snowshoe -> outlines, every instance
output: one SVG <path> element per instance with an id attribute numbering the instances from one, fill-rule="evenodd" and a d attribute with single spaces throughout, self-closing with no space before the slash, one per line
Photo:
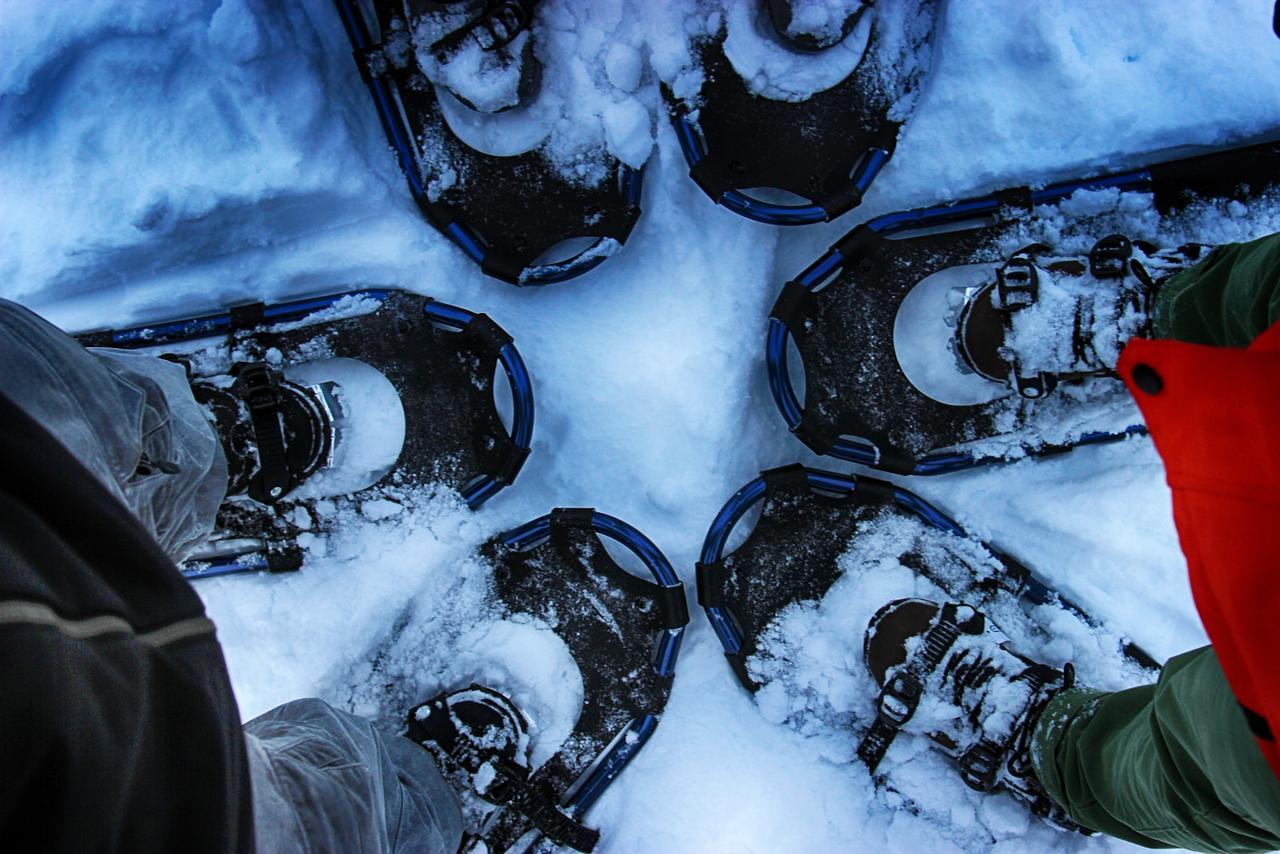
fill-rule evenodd
<path id="1" fill-rule="evenodd" d="M 730 6 L 723 19 L 713 17 L 715 30 L 693 44 L 693 66 L 663 84 L 663 94 L 693 179 L 713 201 L 745 217 L 774 225 L 799 225 L 829 221 L 856 207 L 895 149 L 899 130 L 906 120 L 931 59 L 931 42 L 937 11 L 934 0 L 878 4 L 851 0 L 843 10 L 799 0 L 764 0 Z"/>
<path id="2" fill-rule="evenodd" d="M 1197 261 L 1208 247 L 1198 244 L 1253 240 L 1259 227 L 1238 207 L 1224 215 L 1224 206 L 1258 202 L 1277 191 L 1280 145 L 1269 143 L 1164 162 L 1138 170 L 1061 183 L 1038 189 L 1016 188 L 933 208 L 887 214 L 858 226 L 784 288 L 772 311 L 766 347 L 772 396 L 793 433 L 815 452 L 901 474 L 937 474 L 999 459 L 1053 452 L 1143 431 L 1138 412 L 1112 371 L 1119 349 L 1130 336 L 1148 334 L 1151 299 L 1164 279 Z"/>
<path id="3" fill-rule="evenodd" d="M 526 758 L 529 740 L 539 736 L 504 697 L 475 687 L 427 703 L 411 719 L 409 737 L 426 742 L 462 777 L 462 790 L 474 793 L 497 808 L 472 812 L 471 843 L 488 851 L 529 850 L 541 841 L 582 851 L 592 850 L 599 833 L 583 824 L 584 816 L 652 735 L 668 699 L 687 616 L 683 587 L 667 560 L 652 542 L 626 523 L 590 509 L 558 509 L 494 539 L 481 550 L 494 568 L 494 596 L 508 617 L 534 618 L 560 638 L 577 664 L 583 683 L 583 706 L 568 738 L 541 767 L 531 769 Z M 654 580 L 649 581 L 623 569 L 606 551 L 600 535 L 618 541 L 637 558 Z M 478 702 L 467 714 L 460 701 Z"/>
<path id="4" fill-rule="evenodd" d="M 477 508 L 514 480 L 529 452 L 533 420 L 532 388 L 527 371 L 509 336 L 487 317 L 399 290 L 365 290 L 270 305 L 242 305 L 223 313 L 77 336 L 83 345 L 146 350 L 186 363 L 196 400 L 204 404 L 224 446 L 231 476 L 214 536 L 184 564 L 183 573 L 193 578 L 256 570 L 289 571 L 301 566 L 297 535 L 326 527 L 318 502 L 403 496 L 405 490 L 437 483 L 458 491 L 469 506 Z M 495 378 L 500 364 L 511 395 L 510 410 L 495 401 Z"/>
<path id="5" fill-rule="evenodd" d="M 538 147 L 508 156 L 485 153 L 467 144 L 450 122 L 469 122 L 468 115 L 519 110 L 535 97 L 541 74 L 530 27 L 537 0 L 335 0 L 360 70 L 372 94 L 382 124 L 415 200 L 430 224 L 461 248 L 485 273 L 516 285 L 540 285 L 567 280 L 599 265 L 625 242 L 639 214 L 641 179 L 639 172 L 608 156 L 599 170 L 599 181 L 563 175 Z"/>
<path id="6" fill-rule="evenodd" d="M 1009 639 L 980 612 L 967 605 L 911 598 L 894 600 L 878 611 L 865 632 L 864 660 L 880 688 L 877 717 L 859 745 L 859 757 L 873 773 L 899 731 L 926 735 L 957 762 L 964 783 L 977 791 L 1006 790 L 1028 805 L 1033 813 L 1068 831 L 1086 832 L 1052 800 L 1034 774 L 1030 753 L 1033 730 L 1045 706 L 1058 691 L 1074 686 L 1074 668 L 1069 664 L 1060 670 L 1021 656 L 1011 648 Z"/>
<path id="7" fill-rule="evenodd" d="M 912 810 L 925 811 L 936 793 L 912 788 L 930 772 L 894 776 L 894 767 L 915 757 L 889 752 L 881 712 L 907 719 L 913 687 L 894 677 L 904 673 L 901 651 L 908 634 L 929 634 L 939 612 L 896 601 L 970 602 L 968 612 L 946 611 L 953 625 L 986 632 L 985 613 L 1006 630 L 1013 646 L 1047 660 L 1062 656 L 1066 644 L 1090 684 L 1118 687 L 1149 679 L 1158 663 L 1140 647 L 1101 626 L 1089 614 L 1012 556 L 967 534 L 948 515 L 915 494 L 885 481 L 794 466 L 767 471 L 737 492 L 718 514 L 706 537 L 697 569 L 698 599 L 717 634 L 730 667 L 767 719 L 818 740 L 833 761 L 851 762 L 858 758 L 875 772 L 875 781 Z M 1026 782 L 1021 744 L 1016 758 L 1004 751 L 995 782 L 975 751 L 968 762 L 971 783 L 1018 789 L 1035 810 L 1069 828 L 1068 821 L 1034 798 L 1034 782 Z M 1007 675 L 1027 681 L 1036 675 L 1036 690 L 1024 692 L 1023 719 L 1063 683 L 1062 665 L 1042 666 L 1004 651 Z M 950 735 L 953 756 L 982 741 L 974 732 L 945 726 L 946 709 L 919 701 L 922 710 L 914 723 L 935 735 Z M 1004 723 L 1002 749 L 1023 733 L 1014 719 Z M 946 678 L 982 678 L 987 674 L 970 664 Z M 759 515 L 744 537 L 738 527 L 755 510 Z M 856 627 L 873 623 L 865 644 Z M 887 599 L 894 600 L 898 610 L 877 610 Z M 905 644 L 919 656 L 923 645 Z M 985 717 L 994 729 L 998 717 Z"/>

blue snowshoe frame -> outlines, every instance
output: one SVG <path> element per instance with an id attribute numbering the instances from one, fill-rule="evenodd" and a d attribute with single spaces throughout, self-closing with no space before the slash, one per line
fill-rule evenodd
<path id="1" fill-rule="evenodd" d="M 593 641 L 588 630 L 575 631 L 571 603 L 556 602 L 561 619 L 553 626 L 578 661 L 595 661 L 593 668 L 580 666 L 584 684 L 583 712 L 572 736 L 594 738 L 605 746 L 581 772 L 558 753 L 533 774 L 533 783 L 545 782 L 554 789 L 565 785 L 560 806 L 578 822 L 650 739 L 667 700 L 688 617 L 683 584 L 660 549 L 640 531 L 623 521 L 590 508 L 555 510 L 501 535 L 491 553 L 500 572 L 495 583 L 498 598 L 514 611 L 526 612 L 528 608 L 508 601 L 507 596 L 518 597 L 515 566 L 533 551 L 525 577 L 537 582 L 529 573 L 553 573 L 555 580 L 570 584 L 571 565 L 576 561 L 591 580 L 608 585 L 614 597 L 600 597 L 601 607 L 617 606 L 610 635 L 644 625 L 655 634 L 648 660 L 650 677 L 639 677 L 635 660 L 614 661 L 606 655 L 607 645 Z M 634 709 L 632 719 L 616 732 L 580 732 L 579 727 L 589 715 L 603 723 L 611 706 L 627 705 L 633 691 L 646 696 L 660 708 Z M 588 548 L 586 553 L 575 550 L 601 535 L 618 542 L 638 558 L 655 581 L 650 582 L 622 570 L 603 549 Z M 512 816 L 509 824 L 485 839 L 498 843 L 501 851 L 529 828 Z M 550 576 L 523 592 L 535 599 L 547 595 Z M 648 601 L 645 608 L 633 608 L 638 596 Z"/>
<path id="2" fill-rule="evenodd" d="M 455 306 L 394 289 L 361 289 L 267 305 L 259 303 L 235 307 L 227 311 L 179 320 L 76 335 L 78 340 L 86 347 L 147 348 L 204 339 L 226 338 L 242 330 L 269 330 L 277 325 L 298 323 L 346 298 L 372 299 L 382 304 L 397 296 L 423 300 L 422 315 L 429 323 L 461 332 L 477 322 L 492 330 L 497 362 L 503 367 L 512 395 L 510 438 L 513 448 L 500 475 L 481 473 L 462 486 L 460 494 L 470 509 L 477 509 L 509 485 L 519 471 L 530 450 L 534 421 L 533 383 L 523 360 L 511 339 L 483 315 Z M 192 579 L 247 572 L 292 570 L 298 567 L 280 563 L 268 552 L 251 552 L 247 554 L 201 562 L 198 567 L 183 567 L 183 574 Z"/>
<path id="3" fill-rule="evenodd" d="M 900 474 L 936 475 L 999 461 L 1004 458 L 965 451 L 959 429 L 951 441 L 940 441 L 922 454 L 900 446 L 883 425 L 870 424 L 853 399 L 828 398 L 820 408 L 799 400 L 788 371 L 788 346 L 806 321 L 814 320 L 819 302 L 844 287 L 874 292 L 885 257 L 903 257 L 921 243 L 918 281 L 932 271 L 968 261 L 952 258 L 937 260 L 949 249 L 971 250 L 982 231 L 1017 221 L 1037 206 L 1058 203 L 1080 190 L 1112 189 L 1153 193 L 1157 210 L 1163 215 L 1177 212 L 1197 200 L 1256 197 L 1280 182 L 1280 143 L 1269 142 L 1157 163 L 1140 169 L 1051 184 L 1042 188 L 1018 187 L 952 203 L 886 214 L 858 225 L 784 287 L 772 311 L 766 335 L 766 359 L 771 396 L 791 432 L 816 453 Z M 1023 448 L 1027 456 L 1041 456 L 1147 433 L 1144 425 L 1136 423 L 1116 432 L 1091 432 L 1069 443 Z M 884 354 L 884 340 L 892 341 L 892 319 L 897 309 L 896 300 L 887 316 L 889 337 L 856 343 L 861 350 L 843 363 L 869 365 L 873 359 L 892 359 L 898 375 L 902 373 L 891 353 Z M 982 407 L 951 407 L 933 401 L 928 415 L 912 413 L 912 430 L 929 429 L 929 425 Z M 891 236 L 972 222 L 972 228 L 891 240 Z M 903 395 L 924 398 L 903 375 L 890 377 Z M 801 348 L 801 362 L 806 371 L 806 398 L 813 388 Z M 883 380 L 891 369 L 881 370 Z"/>
<path id="4" fill-rule="evenodd" d="M 756 638 L 785 605 L 809 596 L 797 591 L 799 579 L 779 577 L 769 586 L 774 590 L 791 596 L 766 612 L 740 616 L 726 601 L 727 576 L 724 561 L 739 553 L 755 535 L 755 530 L 731 556 L 724 553 L 730 536 L 746 514 L 772 493 L 789 497 L 804 493 L 816 503 L 824 498 L 860 504 L 893 505 L 938 530 L 977 541 L 1006 567 L 1005 579 L 1015 584 L 1012 594 L 1034 605 L 1053 604 L 1067 609 L 1089 624 L 1097 624 L 1089 614 L 1007 553 L 967 533 L 954 519 L 920 496 L 890 482 L 869 477 L 793 465 L 767 471 L 737 491 L 717 514 L 706 535 L 697 567 L 697 597 L 720 642 L 729 663 L 742 685 L 752 693 L 759 687 L 747 673 L 746 660 L 757 651 Z M 819 567 L 823 559 L 810 555 L 805 565 L 815 572 L 827 570 L 829 575 L 809 593 L 820 598 L 840 574 L 833 568 Z M 1156 660 L 1136 644 L 1128 643 L 1123 650 L 1130 659 L 1145 667 L 1158 669 Z M 753 606 L 758 605 L 749 594 L 741 593 L 736 598 Z M 848 547 L 847 542 L 834 543 L 833 558 Z M 749 574 L 750 566 L 733 571 Z M 740 588 L 749 582 L 738 582 Z"/>
<path id="5" fill-rule="evenodd" d="M 369 56 L 380 47 L 373 38 L 365 12 L 361 8 L 361 0 L 334 0 L 359 69 L 372 96 L 378 117 L 413 197 L 428 222 L 463 251 L 487 274 L 519 286 L 542 286 L 566 281 L 588 272 L 607 260 L 607 255 L 592 252 L 608 237 L 624 244 L 640 212 L 642 172 L 618 161 L 615 165 L 617 187 L 609 194 L 622 209 L 601 216 L 606 233 L 590 246 L 567 260 L 535 266 L 531 263 L 538 252 L 552 247 L 520 247 L 492 233 L 486 234 L 465 219 L 461 210 L 445 201 L 430 199 L 416 154 L 415 134 L 410 130 L 398 86 L 371 71 Z M 544 175 L 542 197 L 527 199 L 526 223 L 548 214 L 547 197 L 555 194 L 556 186 L 546 187 L 548 176 Z M 478 163 L 494 164 L 519 161 L 525 169 L 535 169 L 531 155 L 500 157 L 474 152 Z M 508 196 L 498 200 L 509 213 L 519 198 Z M 442 131 L 456 141 L 446 122 L 441 120 Z M 576 236 L 568 233 L 559 237 L 562 241 Z"/>

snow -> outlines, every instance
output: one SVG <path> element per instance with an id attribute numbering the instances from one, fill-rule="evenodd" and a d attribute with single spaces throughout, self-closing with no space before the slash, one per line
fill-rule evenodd
<path id="1" fill-rule="evenodd" d="M 833 225 L 781 232 L 713 207 L 691 181 L 657 95 L 659 77 L 691 91 L 685 40 L 719 15 L 715 2 L 546 0 L 543 32 L 562 64 L 544 80 L 554 132 L 547 143 L 572 166 L 587 136 L 645 171 L 643 214 L 627 245 L 586 277 L 544 289 L 517 290 L 487 277 L 421 219 L 386 144 L 334 9 L 327 0 L 177 4 L 89 0 L 73 6 L 14 0 L 0 8 L 0 179 L 0 291 L 72 330 L 147 322 L 251 298 L 269 300 L 369 286 L 402 287 L 489 314 L 513 334 L 535 382 L 538 407 L 533 453 L 517 483 L 476 514 L 448 495 L 418 494 L 360 513 L 331 502 L 344 521 L 335 535 L 306 541 L 315 550 L 300 574 L 206 580 L 198 588 L 218 626 L 242 713 L 247 719 L 291 698 L 316 695 L 360 713 L 390 715 L 442 687 L 487 680 L 505 686 L 535 721 L 535 755 L 547 755 L 581 696 L 581 680 L 563 648 L 536 625 L 493 622 L 477 546 L 495 534 L 559 506 L 595 506 L 638 527 L 660 545 L 690 588 L 704 531 L 726 498 L 763 468 L 799 461 L 844 469 L 811 456 L 788 434 L 768 395 L 763 358 L 765 317 L 781 285 L 854 224 L 874 215 L 1020 183 L 1133 165 L 1153 151 L 1263 137 L 1280 126 L 1280 103 L 1265 82 L 1280 75 L 1280 55 L 1265 0 L 1181 3 L 1177 16 L 1158 6 L 1086 1 L 946 3 L 916 114 L 863 206 Z M 1121 848 L 1120 843 L 1053 834 L 1005 797 L 973 798 L 924 745 L 906 746 L 899 789 L 930 793 L 929 812 L 916 816 L 818 738 L 778 725 L 737 686 L 696 606 L 668 708 L 653 739 L 588 816 L 604 832 L 600 851 L 970 850 L 1044 848 Z M 1162 468 L 1148 440 L 913 483 L 912 488 L 1056 583 L 1111 627 L 1164 657 L 1204 643 L 1175 536 Z"/>

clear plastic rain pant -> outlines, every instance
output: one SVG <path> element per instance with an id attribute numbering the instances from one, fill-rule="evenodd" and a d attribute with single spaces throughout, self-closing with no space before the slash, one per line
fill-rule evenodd
<path id="1" fill-rule="evenodd" d="M 219 440 L 191 393 L 183 367 L 174 363 L 130 351 L 82 348 L 75 340 L 22 306 L 0 299 L 0 391 L 39 422 L 119 498 L 176 561 L 211 531 L 226 489 L 227 466 Z M 426 751 L 403 737 L 381 734 L 368 721 L 336 709 L 315 698 L 284 704 L 244 725 L 259 852 L 455 852 L 462 832 L 458 800 Z"/>

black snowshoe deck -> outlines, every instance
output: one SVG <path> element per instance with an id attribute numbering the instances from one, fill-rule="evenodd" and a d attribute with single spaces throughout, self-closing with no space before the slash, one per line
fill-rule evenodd
<path id="1" fill-rule="evenodd" d="M 385 485 L 400 488 L 439 483 L 457 490 L 472 508 L 478 507 L 515 479 L 529 452 L 533 422 L 532 384 L 510 336 L 487 317 L 399 290 L 365 290 L 270 305 L 260 303 L 235 307 L 224 313 L 152 324 L 131 329 L 84 333 L 77 339 L 86 346 L 178 352 L 184 355 L 213 351 L 223 356 L 221 362 L 261 360 L 268 351 L 278 351 L 285 366 L 337 358 L 354 359 L 378 371 L 396 390 L 405 414 L 404 442 L 394 466 L 378 482 L 352 495 L 353 499 L 376 496 Z M 244 501 L 227 501 L 218 515 L 220 536 L 256 540 L 259 547 L 245 553 L 191 563 L 183 570 L 190 578 L 261 569 L 284 571 L 298 568 L 301 556 L 294 542 L 298 529 L 287 519 L 291 510 L 314 502 L 286 499 L 270 506 Z M 494 375 L 501 363 L 514 397 L 511 432 L 507 431 L 494 399 Z"/>
<path id="2" fill-rule="evenodd" d="M 624 244 L 640 213 L 641 174 L 611 157 L 606 178 L 593 188 L 566 180 L 537 149 L 513 156 L 495 156 L 470 148 L 450 129 L 433 87 L 411 62 L 408 68 L 398 68 L 383 54 L 381 41 L 396 23 L 405 28 L 404 0 L 335 0 L 355 54 L 356 62 L 372 94 L 381 122 L 416 202 L 431 225 L 456 244 L 489 275 L 517 285 L 541 285 L 566 280 L 595 267 L 609 256 L 599 241 L 612 240 Z M 545 252 L 572 238 L 597 238 L 596 244 L 567 258 L 540 262 Z"/>
<path id="3" fill-rule="evenodd" d="M 921 0 L 919 14 L 929 16 L 929 27 L 901 60 L 915 65 L 895 68 L 896 86 L 886 87 L 879 49 L 884 38 L 875 19 L 863 60 L 845 80 L 800 102 L 776 100 L 755 94 L 734 69 L 724 50 L 724 32 L 695 46 L 706 78 L 696 98 L 681 100 L 664 83 L 663 94 L 693 179 L 712 200 L 747 218 L 775 225 L 801 225 L 832 220 L 857 206 L 878 173 L 892 156 L 903 119 L 889 117 L 892 108 L 918 86 L 927 68 L 918 62 L 931 35 L 936 12 L 933 0 Z M 809 200 L 809 204 L 778 204 L 752 198 L 743 191 L 770 187 Z"/>
<path id="4" fill-rule="evenodd" d="M 511 614 L 529 614 L 544 622 L 564 642 L 581 671 L 584 693 L 581 713 L 564 745 L 530 778 L 565 813 L 578 822 L 653 734 L 668 699 L 688 613 L 681 582 L 656 546 L 632 527 L 612 517 L 587 509 L 558 509 L 488 543 L 482 551 L 495 565 L 495 596 Z M 508 808 L 487 827 L 482 837 L 491 850 L 506 851 L 535 826 L 529 819 Z M 600 538 L 601 533 L 625 545 L 644 563 L 654 582 L 628 573 L 609 556 Z"/>
<path id="5" fill-rule="evenodd" d="M 1141 169 L 1037 188 L 1019 187 L 943 206 L 886 214 L 856 227 L 783 289 L 772 311 L 766 346 L 772 396 L 792 431 L 815 452 L 902 474 L 934 474 L 959 469 L 1000 457 L 1052 452 L 1143 431 L 1139 425 L 1125 430 L 1087 432 L 1061 443 L 1023 441 L 1018 431 L 1046 401 L 1018 400 L 1013 431 L 1008 426 L 1009 395 L 987 404 L 955 406 L 939 402 L 913 386 L 894 353 L 895 318 L 902 303 L 915 286 L 933 273 L 970 264 L 999 264 L 1008 258 L 1008 249 L 1000 246 L 1016 239 L 1035 207 L 1062 202 L 1078 190 L 1107 188 L 1150 194 L 1163 224 L 1196 202 L 1233 199 L 1252 200 L 1274 191 L 1280 183 L 1280 143 L 1267 143 L 1160 163 Z M 789 377 L 787 351 L 791 340 L 798 351 L 804 372 L 803 403 Z M 1010 439 L 998 455 L 964 447 L 995 436 Z"/>
<path id="6" fill-rule="evenodd" d="M 698 568 L 698 599 L 717 634 L 732 669 L 745 688 L 754 693 L 760 686 L 749 672 L 749 662 L 760 650 L 763 635 L 782 611 L 794 603 L 821 600 L 840 576 L 839 558 L 854 546 L 864 526 L 887 511 L 918 520 L 923 525 L 977 542 L 941 511 L 911 492 L 887 482 L 866 477 L 838 474 L 795 465 L 768 471 L 738 492 L 723 508 L 707 534 Z M 967 578 L 961 590 L 952 579 L 939 577 L 918 553 L 905 554 L 901 561 L 958 600 L 979 608 L 997 598 L 1033 604 L 1054 604 L 1093 625 L 1090 617 L 1017 560 L 984 542 L 980 544 L 1001 567 L 983 578 Z M 762 515 L 743 543 L 729 555 L 724 554 L 730 534 L 742 518 L 759 503 Z M 1156 660 L 1131 642 L 1124 647 L 1125 655 L 1143 667 L 1157 668 Z M 849 627 L 849 632 L 860 632 L 862 627 Z"/>

